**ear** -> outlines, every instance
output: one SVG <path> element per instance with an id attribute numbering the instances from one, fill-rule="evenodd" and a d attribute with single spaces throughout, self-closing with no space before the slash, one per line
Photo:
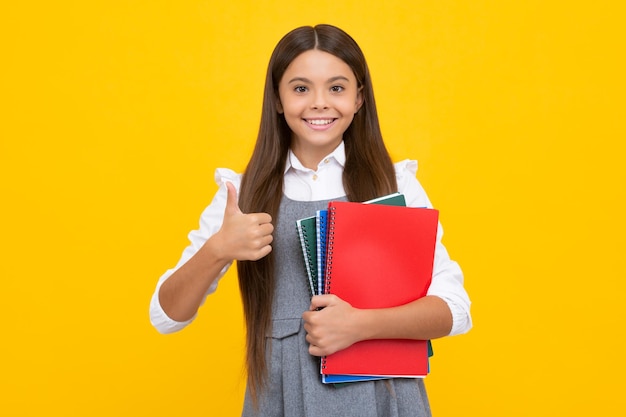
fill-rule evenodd
<path id="1" fill-rule="evenodd" d="M 276 104 L 276 110 L 279 114 L 283 114 L 284 112 L 282 105 L 282 104 L 279 97 L 276 97 L 275 106 Z"/>
<path id="2" fill-rule="evenodd" d="M 364 99 L 363 98 L 363 87 L 360 87 L 358 90 L 356 99 L 355 104 L 355 115 L 359 111 L 363 104 Z"/>

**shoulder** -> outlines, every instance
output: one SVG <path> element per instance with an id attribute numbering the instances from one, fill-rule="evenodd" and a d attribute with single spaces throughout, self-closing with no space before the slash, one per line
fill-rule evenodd
<path id="1" fill-rule="evenodd" d="M 418 164 L 416 160 L 406 159 L 405 160 L 395 163 L 394 166 L 396 173 L 396 178 L 398 187 L 398 191 L 404 194 L 406 198 L 408 206 L 415 207 L 432 207 L 432 206 L 424 189 L 416 177 L 418 168 Z"/>
<path id="2" fill-rule="evenodd" d="M 218 187 L 210 204 L 204 210 L 201 217 L 201 226 L 206 225 L 221 225 L 223 215 L 226 204 L 228 192 L 227 190 L 226 183 L 232 183 L 238 192 L 239 190 L 241 182 L 242 174 L 238 173 L 233 170 L 226 168 L 217 168 L 214 173 L 214 179 Z"/>
<path id="3" fill-rule="evenodd" d="M 235 171 L 228 168 L 216 168 L 214 175 L 214 179 L 216 183 L 220 188 L 220 189 L 225 188 L 225 182 L 231 182 L 238 190 L 240 185 L 243 174 Z"/>
<path id="4" fill-rule="evenodd" d="M 418 164 L 416 160 L 406 159 L 405 160 L 394 163 L 394 166 L 396 174 L 396 177 L 399 181 L 407 177 L 407 176 L 411 178 L 415 178 L 418 168 Z"/>
<path id="5" fill-rule="evenodd" d="M 417 182 L 416 176 L 418 168 L 418 164 L 416 160 L 407 159 L 395 163 L 394 166 L 396 175 L 396 179 L 400 193 L 408 187 Z"/>

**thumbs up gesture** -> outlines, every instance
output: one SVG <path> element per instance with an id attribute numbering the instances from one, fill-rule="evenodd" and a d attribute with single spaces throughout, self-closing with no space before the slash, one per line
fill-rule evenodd
<path id="1" fill-rule="evenodd" d="M 270 215 L 266 213 L 253 213 L 245 214 L 239 209 L 237 192 L 233 184 L 227 182 L 227 199 L 222 226 L 216 235 L 219 235 L 220 242 L 219 249 L 223 258 L 230 261 L 235 260 L 257 260 L 262 258 L 269 254 L 272 249 L 270 245 L 273 240 L 272 232 L 274 228 L 271 223 L 272 219 Z"/>

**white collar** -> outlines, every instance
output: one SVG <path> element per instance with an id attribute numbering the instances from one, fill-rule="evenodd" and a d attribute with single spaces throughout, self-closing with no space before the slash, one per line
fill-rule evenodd
<path id="1" fill-rule="evenodd" d="M 333 159 L 344 168 L 346 160 L 345 150 L 345 146 L 343 140 L 337 147 L 337 148 L 321 160 Z M 295 170 L 304 171 L 311 171 L 303 165 L 298 158 L 290 148 L 289 150 L 285 167 L 285 173 L 292 168 Z"/>

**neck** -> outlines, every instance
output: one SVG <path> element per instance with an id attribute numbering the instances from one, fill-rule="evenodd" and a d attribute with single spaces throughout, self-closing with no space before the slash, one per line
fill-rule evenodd
<path id="1" fill-rule="evenodd" d="M 293 140 L 291 149 L 302 165 L 308 169 L 317 170 L 318 167 L 321 161 L 338 147 L 341 142 L 322 147 L 318 146 L 306 146 L 298 145 Z"/>

